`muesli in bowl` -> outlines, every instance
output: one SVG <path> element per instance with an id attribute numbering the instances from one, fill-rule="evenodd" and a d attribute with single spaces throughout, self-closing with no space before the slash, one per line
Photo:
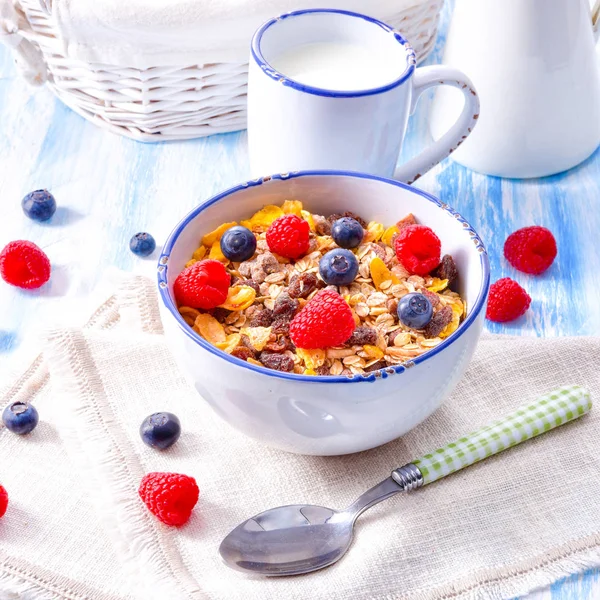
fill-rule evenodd
<path id="1" fill-rule="evenodd" d="M 458 291 L 459 271 L 451 255 L 443 254 L 440 240 L 432 229 L 409 214 L 396 223 L 367 222 L 361 216 L 350 211 L 340 214 L 321 215 L 306 211 L 301 200 L 287 200 L 281 205 L 267 205 L 245 220 L 228 222 L 207 233 L 174 283 L 174 292 L 180 314 L 195 332 L 224 352 L 254 365 L 284 372 L 316 376 L 356 376 L 374 372 L 407 362 L 431 350 L 457 330 L 466 313 L 466 303 Z"/>

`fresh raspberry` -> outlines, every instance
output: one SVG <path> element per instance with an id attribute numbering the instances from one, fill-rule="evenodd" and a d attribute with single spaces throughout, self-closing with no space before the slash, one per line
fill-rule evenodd
<path id="1" fill-rule="evenodd" d="M 290 325 L 290 337 L 296 346 L 303 349 L 317 349 L 343 345 L 350 337 L 354 331 L 355 325 L 351 309 L 345 300 L 336 292 L 330 289 L 325 289 L 318 292 L 293 319 Z"/>
<path id="2" fill-rule="evenodd" d="M 18 240 L 9 243 L 0 254 L 0 276 L 11 285 L 26 289 L 33 289 L 41 287 L 49 280 L 51 272 L 50 262 L 46 254 L 36 245 L 29 241 Z"/>
<path id="3" fill-rule="evenodd" d="M 531 302 L 531 298 L 523 288 L 516 282 L 509 278 L 502 278 L 490 286 L 488 303 L 486 316 L 489 320 L 497 322 L 506 322 L 514 320 L 524 314 L 530 306 Z"/>
<path id="4" fill-rule="evenodd" d="M 301 219 L 297 215 L 290 214 L 278 218 L 270 225 L 266 233 L 266 238 L 268 246 L 271 251 L 284 257 L 295 259 L 300 257 L 308 251 L 310 240 L 309 241 L 310 227 L 308 222 Z"/>
<path id="5" fill-rule="evenodd" d="M 139 495 L 147 507 L 159 520 L 168 525 L 175 526 L 181 526 L 189 520 L 192 510 L 198 501 L 199 490 L 195 479 L 186 475 L 173 473 L 151 472 L 144 476 L 139 487 Z"/>
<path id="6" fill-rule="evenodd" d="M 178 276 L 174 285 L 174 291 L 176 299 L 179 305 L 208 310 L 217 307 L 225 302 L 227 297 L 231 278 L 223 264 L 215 260 L 202 260 L 184 269 Z"/>
<path id="7" fill-rule="evenodd" d="M 415 224 L 406 226 L 402 229 L 395 239 L 394 246 L 397 258 L 409 272 L 419 275 L 427 275 L 440 264 L 441 248 L 441 244 L 440 240 L 433 230 L 427 226 Z"/>
<path id="8" fill-rule="evenodd" d="M 530 226 L 518 230 L 509 235 L 504 246 L 504 255 L 510 264 L 520 271 L 531 274 L 540 274 L 550 267 L 557 254 L 557 248 L 556 241 L 552 233 L 546 228 L 539 226 Z"/>
<path id="9" fill-rule="evenodd" d="M 8 505 L 8 494 L 5 488 L 1 485 L 0 486 L 0 518 L 3 517 L 6 512 Z"/>

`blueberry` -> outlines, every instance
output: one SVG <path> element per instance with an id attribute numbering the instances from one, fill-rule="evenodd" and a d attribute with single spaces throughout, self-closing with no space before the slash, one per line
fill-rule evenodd
<path id="1" fill-rule="evenodd" d="M 2 420 L 7 429 L 13 433 L 20 435 L 28 434 L 35 429 L 39 420 L 39 416 L 38 412 L 34 406 L 28 403 L 22 402 L 14 402 L 5 408 L 2 415 Z"/>
<path id="2" fill-rule="evenodd" d="M 140 436 L 146 445 L 159 449 L 165 449 L 170 447 L 179 439 L 181 431 L 181 426 L 178 417 L 171 413 L 167 412 L 158 412 L 147 417 L 142 423 L 140 427 Z"/>
<path id="3" fill-rule="evenodd" d="M 221 250 L 227 259 L 237 262 L 242 262 L 252 258 L 255 252 L 257 243 L 255 235 L 247 228 L 242 226 L 235 226 L 225 231 L 220 241 Z"/>
<path id="4" fill-rule="evenodd" d="M 360 223 L 353 218 L 347 217 L 343 217 L 334 222 L 331 229 L 331 234 L 336 244 L 342 248 L 354 248 L 359 246 L 362 241 L 364 234 L 364 230 Z"/>
<path id="5" fill-rule="evenodd" d="M 433 309 L 431 303 L 427 297 L 420 293 L 409 293 L 401 298 L 398 304 L 397 311 L 399 319 L 405 326 L 416 329 L 422 329 L 428 325 L 432 318 L 433 314 Z"/>
<path id="6" fill-rule="evenodd" d="M 46 190 L 37 190 L 28 194 L 23 198 L 21 203 L 24 214 L 30 219 L 41 222 L 49 220 L 54 214 L 56 210 L 56 201 L 52 194 Z"/>
<path id="7" fill-rule="evenodd" d="M 335 249 L 326 253 L 321 259 L 319 265 L 319 271 L 322 278 L 327 285 L 348 285 L 353 282 L 357 275 L 359 267 L 358 261 L 356 257 L 350 250 L 342 249 Z"/>
<path id="8" fill-rule="evenodd" d="M 146 257 L 152 254 L 156 247 L 156 243 L 152 235 L 144 232 L 141 232 L 134 235 L 131 239 L 129 245 L 131 252 L 140 257 Z"/>

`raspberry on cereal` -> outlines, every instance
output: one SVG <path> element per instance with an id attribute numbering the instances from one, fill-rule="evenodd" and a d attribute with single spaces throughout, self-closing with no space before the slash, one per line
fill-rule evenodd
<path id="1" fill-rule="evenodd" d="M 231 278 L 224 265 L 217 260 L 202 260 L 184 269 L 178 276 L 174 285 L 174 294 L 179 305 L 208 310 L 219 306 L 226 301 Z"/>
<path id="2" fill-rule="evenodd" d="M 552 233 L 546 228 L 539 226 L 530 226 L 518 230 L 509 235 L 504 246 L 504 255 L 510 264 L 521 272 L 537 275 L 542 273 L 550 267 L 557 254 L 557 248 L 556 241 Z"/>
<path id="3" fill-rule="evenodd" d="M 268 246 L 271 251 L 284 257 L 294 259 L 298 258 L 306 253 L 309 247 L 310 239 L 310 226 L 307 222 L 293 214 L 289 214 L 278 218 L 270 225 L 266 233 L 266 238 Z"/>
<path id="4" fill-rule="evenodd" d="M 394 242 L 394 248 L 398 259 L 403 266 L 413 274 L 422 275 L 427 275 L 440 264 L 441 244 L 440 240 L 430 227 L 422 225 L 408 225 L 401 230 Z"/>
<path id="5" fill-rule="evenodd" d="M 351 336 L 355 328 L 354 320 L 351 309 L 345 300 L 336 291 L 325 289 L 318 292 L 293 319 L 290 325 L 290 335 L 292 340 L 297 347 L 305 349 L 317 349 L 343 345 Z"/>
<path id="6" fill-rule="evenodd" d="M 486 318 L 495 322 L 506 322 L 511 321 L 523 315 L 529 309 L 531 302 L 531 298 L 523 288 L 515 281 L 509 278 L 502 278 L 490 286 Z"/>

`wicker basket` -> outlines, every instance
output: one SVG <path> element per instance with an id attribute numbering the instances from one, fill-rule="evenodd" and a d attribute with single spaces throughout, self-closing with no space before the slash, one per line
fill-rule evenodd
<path id="1" fill-rule="evenodd" d="M 20 0 L 20 21 L 25 24 L 7 31 L 6 24 L 0 38 L 17 52 L 17 62 L 35 83 L 47 83 L 64 103 L 88 120 L 113 132 L 144 142 L 167 140 L 187 139 L 243 129 L 246 125 L 246 101 L 247 63 L 223 63 L 170 67 L 158 66 L 142 70 L 122 65 L 87 63 L 66 57 L 45 0 Z M 417 6 L 389 17 L 385 20 L 403 33 L 412 44 L 419 60 L 425 58 L 434 45 L 442 0 L 423 0 Z M 31 75 L 37 61 L 38 70 Z"/>

